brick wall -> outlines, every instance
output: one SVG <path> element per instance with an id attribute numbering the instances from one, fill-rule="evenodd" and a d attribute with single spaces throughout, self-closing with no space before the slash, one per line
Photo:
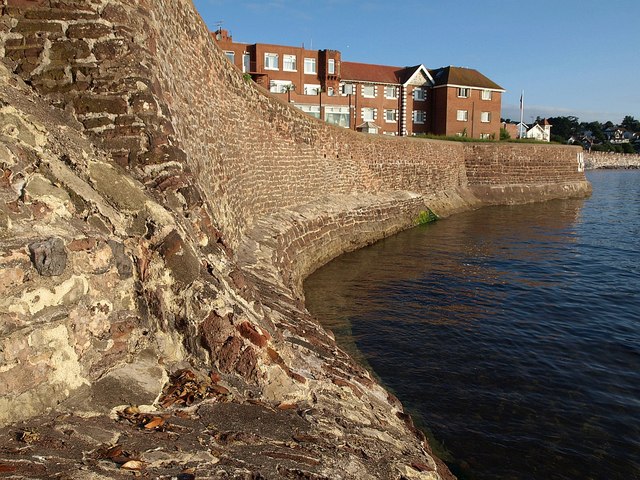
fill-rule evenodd
<path id="1" fill-rule="evenodd" d="M 554 182 L 581 179 L 574 169 L 574 153 L 560 148 L 539 160 L 539 146 L 475 148 L 454 144 L 403 138 L 392 139 L 368 136 L 329 126 L 297 111 L 255 86 L 229 65 L 190 2 L 173 0 L 110 2 L 104 0 L 49 2 L 7 0 L 8 6 L 4 7 L 2 42 L 6 63 L 37 89 L 58 104 L 74 110 L 79 121 L 101 141 L 119 163 L 132 170 L 144 183 L 189 202 L 188 184 L 193 177 L 208 201 L 212 214 L 232 244 L 237 244 L 244 230 L 261 217 L 287 207 L 310 202 L 327 195 L 387 192 L 399 189 L 431 194 L 465 188 L 468 174 L 474 183 L 543 181 Z"/>
<path id="2" fill-rule="evenodd" d="M 2 173 L 0 211 L 0 228 L 12 228 L 2 267 L 19 280 L 2 284 L 4 305 L 13 309 L 13 297 L 35 300 L 34 290 L 43 286 L 54 291 L 73 274 L 82 275 L 95 262 L 95 272 L 75 295 L 50 297 L 51 306 L 63 308 L 61 317 L 33 319 L 26 310 L 12 321 L 37 331 L 66 322 L 70 332 L 90 318 L 84 311 L 94 308 L 100 328 L 81 336 L 101 335 L 93 344 L 73 335 L 60 335 L 60 342 L 78 351 L 77 368 L 90 383 L 127 355 L 148 345 L 166 352 L 171 345 L 178 360 L 187 355 L 216 364 L 223 372 L 264 387 L 264 395 L 279 401 L 294 391 L 337 399 L 331 379 L 313 354 L 297 348 L 311 340 L 326 345 L 326 363 L 335 359 L 335 342 L 304 311 L 300 283 L 305 275 L 340 252 L 356 248 L 412 225 L 420 211 L 428 206 L 440 214 L 487 203 L 521 202 L 586 192 L 586 183 L 577 170 L 575 149 L 533 145 L 478 145 L 365 135 L 327 125 L 270 96 L 231 67 L 188 0 L 2 0 L 0 23 L 0 56 L 4 64 L 43 96 L 36 98 L 43 124 L 62 125 L 50 136 L 47 160 L 39 159 L 36 147 L 15 156 L 22 160 Z M 64 278 L 37 277 L 25 245 L 56 230 L 68 245 L 74 245 Z M 21 415 L 29 416 L 54 405 L 78 385 L 77 378 L 53 395 L 40 393 L 65 366 L 58 365 L 29 386 L 26 377 L 5 395 L 15 412 L 25 410 L 16 389 L 31 391 L 32 409 Z M 35 201 L 50 198 L 53 189 L 70 205 L 54 225 Z M 51 187 L 35 173 L 47 161 L 69 175 L 67 184 L 52 176 Z M 19 346 L 24 359 L 38 359 L 44 349 L 56 363 L 48 343 Z M 83 132 L 104 148 L 121 168 L 111 168 L 104 157 L 91 159 L 92 146 Z M 376 414 L 368 403 L 353 401 L 365 419 Z M 22 188 L 23 178 L 38 179 L 42 192 Z M 61 112 L 48 107 L 45 100 L 65 109 L 65 123 L 48 117 Z M 106 298 L 115 308 L 105 314 L 93 298 Z M 11 357 L 2 357 L 0 367 L 5 373 L 15 366 Z M 122 260 L 128 260 L 127 283 L 119 280 Z M 386 405 L 384 421 L 397 422 L 396 412 Z M 257 338 L 247 324 L 270 335 Z M 405 430 L 398 430 L 397 438 L 408 438 Z M 7 340 L 25 336 L 17 331 Z M 20 82 L 7 74 L 5 82 Z"/>

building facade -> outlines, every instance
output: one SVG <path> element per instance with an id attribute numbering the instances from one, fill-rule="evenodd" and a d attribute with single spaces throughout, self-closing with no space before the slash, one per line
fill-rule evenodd
<path id="1" fill-rule="evenodd" d="M 430 71 L 434 80 L 432 100 L 433 122 L 433 133 L 439 135 L 457 135 L 488 139 L 492 138 L 499 139 L 501 124 L 501 98 L 504 89 L 476 70 L 467 68 L 449 66 Z"/>
<path id="2" fill-rule="evenodd" d="M 299 47 L 265 44 L 248 44 L 235 42 L 226 30 L 220 29 L 213 34 L 219 46 L 234 65 L 260 85 L 304 112 L 334 125 L 370 133 L 404 136 L 431 133 L 442 135 L 463 135 L 480 138 L 499 138 L 502 88 L 475 70 L 452 67 L 430 70 L 421 65 L 410 67 L 399 67 L 342 61 L 341 52 L 334 50 L 311 50 Z"/>

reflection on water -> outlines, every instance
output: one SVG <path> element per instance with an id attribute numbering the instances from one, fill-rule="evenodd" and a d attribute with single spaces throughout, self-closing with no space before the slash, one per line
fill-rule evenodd
<path id="1" fill-rule="evenodd" d="M 523 206 L 486 208 L 417 228 L 333 261 L 306 281 L 307 306 L 338 338 L 341 343 L 372 369 L 433 432 L 455 458 L 452 466 L 462 479 L 640 478 L 640 200 L 640 172 L 595 172 L 589 175 L 595 190 L 592 199 L 559 201 Z"/>

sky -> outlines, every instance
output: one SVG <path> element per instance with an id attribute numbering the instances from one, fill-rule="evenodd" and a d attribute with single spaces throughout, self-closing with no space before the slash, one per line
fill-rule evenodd
<path id="1" fill-rule="evenodd" d="M 640 0 L 537 0 L 528 2 L 509 0 L 406 0 L 399 2 L 374 0 L 192 0 L 211 31 L 220 25 L 231 33 L 235 42 L 305 46 L 309 49 L 333 49 L 342 51 L 342 60 L 403 67 L 424 64 L 428 69 L 451 65 L 476 69 L 503 87 L 502 114 L 504 118 L 519 119 L 519 99 L 524 90 L 524 121 L 529 122 L 537 117 L 576 116 L 581 121 L 612 121 L 618 124 L 626 114 L 640 120 Z"/>

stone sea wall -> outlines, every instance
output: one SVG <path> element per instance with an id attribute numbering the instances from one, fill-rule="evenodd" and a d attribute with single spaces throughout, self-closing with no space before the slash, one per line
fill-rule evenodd
<path id="1" fill-rule="evenodd" d="M 305 311 L 302 278 L 331 258 L 414 225 L 421 212 L 430 209 L 441 215 L 489 204 L 517 203 L 588 194 L 589 187 L 578 167 L 578 148 L 541 145 L 471 144 L 365 135 L 329 126 L 290 107 L 242 77 L 217 48 L 190 0 L 1 0 L 0 31 L 0 424 L 9 428 L 28 420 L 0 446 L 7 457 L 1 466 L 21 477 L 44 478 L 34 465 L 20 456 L 20 442 L 53 457 L 61 472 L 80 464 L 89 452 L 107 452 L 88 467 L 94 475 L 114 475 L 130 460 L 153 476 L 178 475 L 177 464 L 239 478 L 451 478 L 446 466 L 435 456 L 400 404 L 336 346 L 334 339 Z M 138 456 L 112 453 L 132 448 L 113 439 L 134 437 L 137 432 L 156 433 L 156 442 L 189 428 L 200 441 L 185 446 L 193 454 L 159 461 L 147 441 L 138 445 Z M 212 432 L 211 419 L 224 410 L 257 420 L 249 422 L 230 415 Z M 113 419 L 116 406 L 135 405 L 163 416 L 147 417 L 132 408 Z M 24 436 L 44 422 L 49 430 Z M 51 411 L 56 420 L 38 418 Z M 70 447 L 54 449 L 57 440 Z"/>
<path id="2" fill-rule="evenodd" d="M 609 152 L 592 152 L 588 153 L 585 153 L 585 167 L 588 169 L 636 169 L 640 168 L 640 155 L 636 154 L 624 154 Z"/>

